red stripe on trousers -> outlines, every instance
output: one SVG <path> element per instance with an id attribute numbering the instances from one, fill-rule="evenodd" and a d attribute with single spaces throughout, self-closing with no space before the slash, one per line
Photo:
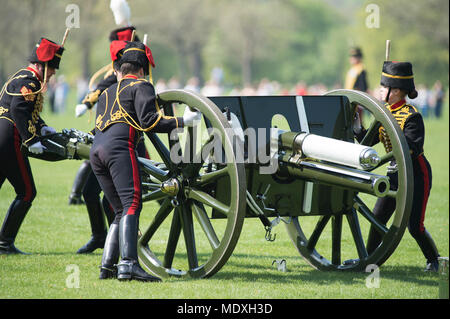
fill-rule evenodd
<path id="1" fill-rule="evenodd" d="M 14 125 L 14 144 L 16 155 L 17 162 L 19 166 L 20 172 L 22 176 L 22 178 L 25 184 L 25 196 L 23 200 L 25 201 L 29 201 L 31 200 L 32 192 L 30 177 L 26 168 L 26 167 L 23 155 L 20 149 L 21 141 L 17 128 Z"/>
<path id="2" fill-rule="evenodd" d="M 135 136 L 135 132 L 134 128 L 130 126 L 129 133 L 128 147 L 129 149 L 130 159 L 132 164 L 133 178 L 134 189 L 133 200 L 132 204 L 127 211 L 126 215 L 134 215 L 138 206 L 139 206 L 140 194 L 139 171 L 135 154 L 134 140 Z"/>
<path id="3" fill-rule="evenodd" d="M 424 232 L 425 229 L 424 224 L 425 213 L 428 199 L 429 195 L 429 176 L 427 166 L 426 164 L 423 156 L 419 156 L 418 160 L 423 174 L 424 176 L 424 195 L 422 204 L 422 208 L 419 227 L 420 227 L 420 232 Z"/>

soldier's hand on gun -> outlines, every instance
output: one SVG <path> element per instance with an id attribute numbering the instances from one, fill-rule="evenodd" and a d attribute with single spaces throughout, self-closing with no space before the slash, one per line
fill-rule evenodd
<path id="1" fill-rule="evenodd" d="M 361 120 L 359 114 L 358 110 L 357 109 L 354 116 L 353 125 L 353 131 L 355 134 L 359 134 L 362 130 Z"/>
<path id="2" fill-rule="evenodd" d="M 76 105 L 75 110 L 75 116 L 78 117 L 82 116 L 88 109 L 87 105 L 83 103 L 84 104 L 80 104 Z"/>
<path id="3" fill-rule="evenodd" d="M 56 131 L 53 127 L 47 126 L 43 126 L 41 129 L 41 136 L 44 136 L 56 133 Z"/>
<path id="4" fill-rule="evenodd" d="M 29 152 L 36 154 L 42 154 L 46 148 L 46 147 L 42 145 L 40 141 L 37 142 L 28 147 Z"/>
<path id="5" fill-rule="evenodd" d="M 198 111 L 191 111 L 191 109 L 187 106 L 186 105 L 185 110 L 183 116 L 183 122 L 185 127 L 192 127 L 196 124 L 195 123 L 200 121 L 201 119 L 201 113 Z"/>

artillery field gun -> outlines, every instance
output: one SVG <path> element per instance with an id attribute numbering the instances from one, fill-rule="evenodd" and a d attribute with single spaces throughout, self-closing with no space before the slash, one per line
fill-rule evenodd
<path id="1" fill-rule="evenodd" d="M 178 104 L 187 106 L 202 112 L 202 121 L 197 126 L 168 134 L 155 134 L 148 136 L 160 157 L 160 162 L 139 158 L 141 166 L 144 202 L 157 201 L 161 204 L 156 212 L 146 210 L 145 202 L 142 214 L 152 214 L 153 219 L 149 225 L 140 225 L 142 232 L 138 246 L 140 263 L 158 276 L 189 276 L 197 278 L 209 277 L 219 271 L 231 255 L 238 241 L 245 218 L 260 218 L 265 229 L 266 239 L 273 240 L 272 229 L 280 222 L 285 225 L 290 238 L 302 257 L 314 267 L 323 270 L 363 270 L 370 264 L 380 265 L 390 257 L 401 240 L 409 218 L 412 189 L 411 161 L 408 146 L 400 128 L 388 110 L 378 101 L 365 93 L 349 90 L 334 90 L 322 96 L 304 96 L 204 97 L 185 90 L 170 90 L 159 94 L 157 102 L 166 115 L 172 115 Z M 63 132 L 45 137 L 43 143 L 48 149 L 42 156 L 29 155 L 46 160 L 79 159 L 88 157 L 92 136 L 76 130 L 63 130 Z M 388 225 L 378 223 L 371 210 L 377 198 L 387 196 L 396 198 L 396 210 Z M 357 104 L 363 107 L 368 130 L 360 143 L 356 142 L 353 132 L 353 119 Z M 367 253 L 363 228 L 374 227 L 384 238 L 375 251 Z M 383 148 L 377 151 L 370 147 L 379 133 L 379 126 L 383 126 L 392 143 L 392 151 L 386 153 Z M 398 189 L 392 189 L 386 172 L 393 169 L 398 171 Z M 344 246 L 354 245 L 354 252 L 343 248 L 344 233 L 348 234 Z M 324 231 L 327 225 L 331 228 L 330 235 Z M 181 232 L 184 238 L 179 245 Z"/>

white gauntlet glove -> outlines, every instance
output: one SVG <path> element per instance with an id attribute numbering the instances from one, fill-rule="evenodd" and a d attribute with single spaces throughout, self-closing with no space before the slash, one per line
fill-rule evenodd
<path id="1" fill-rule="evenodd" d="M 201 113 L 197 111 L 191 111 L 189 107 L 187 106 L 186 105 L 185 110 L 183 116 L 183 118 L 184 126 L 189 127 L 193 127 L 195 123 L 200 121 L 201 119 Z"/>
<path id="2" fill-rule="evenodd" d="M 41 136 L 44 136 L 56 133 L 56 131 L 53 127 L 47 126 L 43 126 L 41 129 Z"/>
<path id="3" fill-rule="evenodd" d="M 36 154 L 42 154 L 46 148 L 46 147 L 42 145 L 40 141 L 37 142 L 28 147 L 29 152 Z"/>
<path id="4" fill-rule="evenodd" d="M 78 104 L 77 106 L 76 104 L 75 111 L 75 116 L 78 117 L 82 116 L 88 109 L 89 108 L 85 105 L 87 104 Z"/>

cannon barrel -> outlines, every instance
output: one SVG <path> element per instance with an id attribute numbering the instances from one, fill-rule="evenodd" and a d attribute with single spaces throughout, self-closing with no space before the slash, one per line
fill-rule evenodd
<path id="1" fill-rule="evenodd" d="M 380 161 L 376 152 L 372 148 L 310 134 L 286 132 L 279 135 L 279 139 L 281 148 L 278 158 L 280 164 L 279 173 L 288 176 L 295 176 L 309 181 L 342 187 L 374 195 L 378 197 L 383 197 L 388 194 L 390 186 L 389 177 L 375 174 L 353 167 L 371 167 Z"/>
<path id="2" fill-rule="evenodd" d="M 303 157 L 311 158 L 352 167 L 354 168 L 367 170 L 375 167 L 380 163 L 380 158 L 377 153 L 373 148 L 366 146 L 343 141 L 308 133 L 282 132 L 279 136 L 279 144 L 281 148 L 294 154 Z"/>

